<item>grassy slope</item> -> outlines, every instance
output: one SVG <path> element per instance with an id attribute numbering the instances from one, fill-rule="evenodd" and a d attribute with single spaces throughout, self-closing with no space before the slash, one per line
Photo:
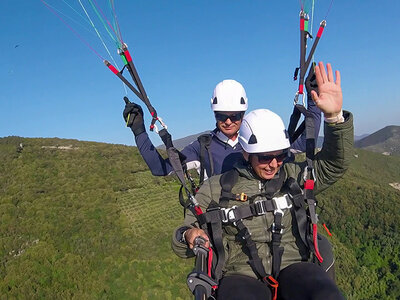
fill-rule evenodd
<path id="1" fill-rule="evenodd" d="M 177 200 L 178 183 L 171 178 L 152 177 L 150 173 L 134 147 L 54 139 L 24 139 L 15 137 L 0 139 L 0 294 L 10 298 L 51 299 L 186 299 L 191 298 L 184 281 L 194 262 L 178 259 L 170 249 L 170 234 L 183 218 L 182 210 Z M 394 295 L 400 295 L 398 266 L 399 262 L 399 216 L 394 212 L 399 211 L 399 192 L 389 186 L 388 182 L 400 182 L 400 159 L 357 150 L 359 156 L 343 179 L 320 197 L 323 219 L 334 232 L 333 242 L 336 250 L 338 283 L 349 299 L 390 299 Z M 43 148 L 52 145 L 72 145 L 79 149 L 65 150 Z M 22 141 L 25 149 L 19 155 L 15 148 Z M 397 294 L 388 294 L 387 285 Z M 377 255 L 377 249 L 384 251 L 384 256 Z"/>

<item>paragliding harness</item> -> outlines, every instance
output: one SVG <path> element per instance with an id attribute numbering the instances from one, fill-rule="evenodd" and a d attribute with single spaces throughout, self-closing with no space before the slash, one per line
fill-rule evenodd
<path id="1" fill-rule="evenodd" d="M 273 299 L 276 299 L 277 295 L 278 282 L 276 279 L 279 274 L 283 249 L 280 245 L 283 231 L 282 218 L 285 213 L 290 213 L 289 210 L 293 210 L 295 218 L 301 239 L 304 244 L 314 255 L 318 255 L 318 250 L 309 234 L 313 231 L 310 228 L 310 216 L 312 212 L 312 207 L 307 209 L 304 201 L 307 192 L 303 192 L 294 178 L 290 177 L 285 181 L 286 174 L 283 168 L 279 173 L 278 178 L 271 180 L 265 191 L 256 195 L 248 196 L 244 193 L 232 194 L 232 189 L 239 177 L 238 171 L 234 169 L 223 174 L 220 179 L 221 191 L 219 202 L 211 201 L 205 213 L 195 215 L 196 216 L 201 228 L 207 231 L 211 239 L 212 244 L 215 250 L 213 265 L 212 276 L 208 275 L 207 280 L 203 279 L 205 285 L 209 286 L 210 279 L 217 283 L 222 277 L 222 271 L 225 261 L 225 252 L 222 238 L 223 226 L 234 226 L 238 231 L 236 240 L 242 241 L 243 245 L 248 250 L 249 260 L 248 262 L 259 279 L 270 286 L 274 295 Z M 272 274 L 268 274 L 263 267 L 262 261 L 258 254 L 255 242 L 251 239 L 251 234 L 242 221 L 245 219 L 262 216 L 268 213 L 273 213 L 274 217 L 273 223 L 270 229 L 272 234 L 271 246 L 272 258 Z M 248 201 L 249 204 L 229 207 L 229 201 L 233 200 L 245 202 Z M 283 193 L 283 196 L 277 197 L 273 196 L 279 192 Z M 254 200 L 260 196 L 263 200 Z M 192 278 L 193 274 L 191 273 L 188 278 Z M 201 281 L 200 277 L 197 281 Z"/>
<path id="2" fill-rule="evenodd" d="M 195 195 L 204 181 L 206 172 L 208 178 L 214 175 L 214 170 L 212 153 L 210 147 L 213 135 L 210 133 L 200 135 L 197 139 L 200 146 L 200 151 L 199 155 L 200 161 L 200 169 L 199 182 L 197 185 L 190 173 L 187 169 L 184 159 L 182 161 L 182 166 L 187 179 L 189 180 L 192 194 Z M 179 193 L 179 200 L 184 209 L 184 216 L 190 203 L 184 196 L 184 187 L 182 184 Z M 210 163 L 210 167 L 208 170 L 206 167 L 205 158 L 207 154 Z"/>

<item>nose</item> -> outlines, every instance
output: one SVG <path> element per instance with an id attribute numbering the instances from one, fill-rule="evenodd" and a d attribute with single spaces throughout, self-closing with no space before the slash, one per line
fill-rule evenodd
<path id="1" fill-rule="evenodd" d="M 230 118 L 229 119 L 228 117 L 224 123 L 228 125 L 232 124 L 232 122 Z"/>
<path id="2" fill-rule="evenodd" d="M 278 166 L 278 162 L 276 158 L 273 158 L 269 164 L 270 167 L 273 168 L 277 168 Z"/>

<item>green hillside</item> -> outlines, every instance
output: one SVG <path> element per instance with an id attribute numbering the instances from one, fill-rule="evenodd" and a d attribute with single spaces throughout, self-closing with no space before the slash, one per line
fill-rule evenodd
<path id="1" fill-rule="evenodd" d="M 183 219 L 182 210 L 177 200 L 178 182 L 172 177 L 162 178 L 151 175 L 135 147 L 58 139 L 30 139 L 14 137 L 0 138 L 0 299 L 190 299 L 190 294 L 184 281 L 193 264 L 193 260 L 183 260 L 176 257 L 170 249 L 170 237 L 175 226 L 179 225 Z M 357 149 L 357 155 L 348 173 L 332 188 L 319 197 L 321 209 L 321 221 L 325 222 L 333 233 L 332 241 L 334 245 L 337 259 L 336 271 L 338 284 L 348 299 L 396 299 L 400 297 L 400 259 L 399 230 L 400 192 L 388 184 L 400 182 L 400 158 L 386 156 Z M 20 142 L 24 148 L 18 150 Z"/>

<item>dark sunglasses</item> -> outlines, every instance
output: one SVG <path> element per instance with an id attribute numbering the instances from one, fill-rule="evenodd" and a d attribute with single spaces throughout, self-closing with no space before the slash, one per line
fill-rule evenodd
<path id="1" fill-rule="evenodd" d="M 230 122 L 235 122 L 241 120 L 243 118 L 244 114 L 244 112 L 239 112 L 235 114 L 229 115 L 224 114 L 216 112 L 215 115 L 216 120 L 218 121 L 225 122 L 228 118 L 232 121 Z"/>
<path id="2" fill-rule="evenodd" d="M 277 155 L 269 155 L 255 154 L 253 155 L 257 156 L 258 162 L 262 164 L 266 164 L 270 163 L 274 158 L 275 160 L 276 158 L 277 162 L 281 162 L 287 158 L 289 153 L 290 152 L 286 151 L 282 153 Z"/>

